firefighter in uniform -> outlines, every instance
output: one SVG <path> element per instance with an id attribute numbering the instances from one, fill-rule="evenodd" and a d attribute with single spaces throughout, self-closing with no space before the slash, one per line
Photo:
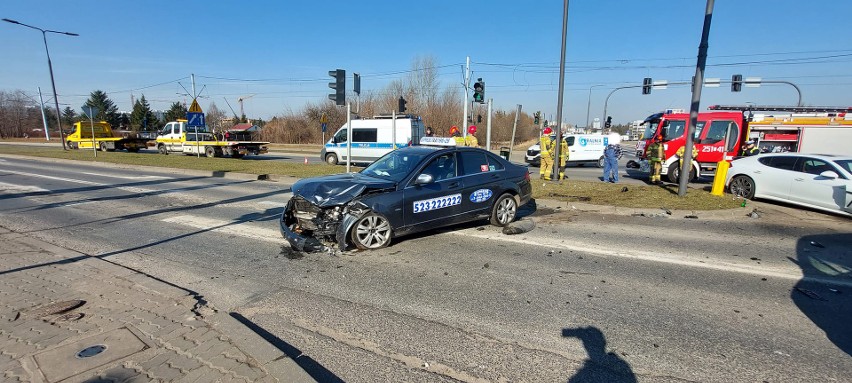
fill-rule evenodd
<path id="1" fill-rule="evenodd" d="M 685 145 L 681 147 L 676 151 L 676 155 L 678 156 L 678 167 L 679 171 L 683 169 L 683 159 L 685 155 Z M 693 143 L 692 150 L 692 158 L 697 161 L 698 151 L 695 145 Z"/>
<path id="2" fill-rule="evenodd" d="M 476 126 L 472 125 L 468 128 L 468 135 L 466 136 L 464 140 L 465 142 L 465 146 L 474 147 L 478 147 L 478 141 L 475 135 L 477 129 Z"/>
<path id="3" fill-rule="evenodd" d="M 464 137 L 462 137 L 460 132 L 459 130 L 456 126 L 452 126 L 449 132 L 451 136 L 455 141 L 457 146 L 465 146 L 465 141 Z"/>
<path id="4" fill-rule="evenodd" d="M 540 179 L 550 180 L 551 174 L 552 173 L 553 159 L 551 152 L 553 143 L 550 137 L 552 129 L 548 127 L 543 130 L 540 140 Z"/>
<path id="5" fill-rule="evenodd" d="M 569 159 L 568 146 L 563 134 L 562 139 L 560 146 L 560 155 L 559 180 L 563 180 L 566 166 Z M 555 150 L 555 144 L 554 147 Z"/>
<path id="6" fill-rule="evenodd" d="M 661 163 L 665 156 L 664 149 L 661 136 L 656 136 L 652 144 L 648 148 L 647 154 L 651 169 L 649 175 L 649 183 L 654 184 L 659 184 L 661 181 L 661 173 L 662 163 Z"/>

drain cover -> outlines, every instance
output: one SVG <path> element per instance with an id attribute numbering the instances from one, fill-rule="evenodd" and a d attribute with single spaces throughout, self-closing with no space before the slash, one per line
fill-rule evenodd
<path id="1" fill-rule="evenodd" d="M 80 359 L 91 357 L 99 354 L 106 350 L 107 347 L 104 345 L 94 345 L 96 346 L 91 346 L 84 349 L 80 351 L 75 356 Z"/>

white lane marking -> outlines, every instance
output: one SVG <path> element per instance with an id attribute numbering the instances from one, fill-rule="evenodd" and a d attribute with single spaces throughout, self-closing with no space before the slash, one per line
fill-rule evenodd
<path id="1" fill-rule="evenodd" d="M 2 172 L 34 177 L 41 178 L 63 181 L 67 182 L 78 183 L 88 185 L 101 186 L 105 186 L 105 184 L 89 181 L 59 177 L 38 174 L 32 173 L 21 172 L 9 170 L 2 170 Z"/>
<path id="2" fill-rule="evenodd" d="M 23 192 L 49 192 L 49 190 L 37 187 L 36 186 L 12 184 L 0 182 L 0 191 Z"/>
<path id="3" fill-rule="evenodd" d="M 78 172 L 76 173 L 103 177 L 114 178 L 127 179 L 131 180 L 144 179 L 167 179 L 168 177 L 148 175 L 142 176 L 130 176 L 114 175 L 97 173 L 85 172 Z"/>
<path id="4" fill-rule="evenodd" d="M 161 221 L 172 223 L 213 231 L 219 233 L 233 235 L 270 242 L 279 243 L 284 243 L 279 231 L 260 227 L 247 222 L 236 223 L 233 221 L 219 220 L 189 215 L 183 215 L 164 219 Z"/>
<path id="5" fill-rule="evenodd" d="M 727 272 L 733 272 L 764 277 L 774 277 L 794 281 L 807 280 L 830 284 L 852 287 L 852 281 L 843 281 L 835 279 L 804 276 L 800 269 L 786 269 L 766 267 L 761 268 L 746 264 L 735 264 L 721 261 L 699 262 L 687 257 L 683 257 L 675 255 L 661 255 L 657 253 L 633 250 L 629 253 L 621 251 L 595 247 L 589 244 L 573 245 L 562 243 L 537 243 L 528 237 L 520 239 L 504 236 L 496 236 L 465 231 L 447 231 L 448 234 L 471 237 L 491 241 L 499 241 L 550 248 L 565 249 L 585 254 L 608 257 L 619 257 L 629 259 L 663 263 L 675 265 L 709 269 Z"/>

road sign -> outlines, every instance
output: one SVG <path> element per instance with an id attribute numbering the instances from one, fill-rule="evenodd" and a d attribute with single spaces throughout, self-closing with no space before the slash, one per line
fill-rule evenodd
<path id="1" fill-rule="evenodd" d="M 99 112 L 99 108 L 92 106 L 91 106 L 84 104 L 81 108 L 84 114 L 91 118 L 89 119 L 94 119 Z"/>
<path id="2" fill-rule="evenodd" d="M 193 101 L 191 105 L 188 110 L 188 112 L 198 113 L 202 113 L 203 112 L 199 105 L 195 99 L 193 99 Z"/>
<path id="3" fill-rule="evenodd" d="M 327 129 L 327 123 L 323 123 L 321 124 L 322 132 L 325 133 Z"/>
<path id="4" fill-rule="evenodd" d="M 324 113 L 323 113 L 320 119 L 320 121 L 323 125 L 324 124 L 328 123 L 328 119 L 326 114 Z"/>
<path id="5" fill-rule="evenodd" d="M 187 112 L 187 127 L 202 127 L 206 126 L 204 113 Z"/>

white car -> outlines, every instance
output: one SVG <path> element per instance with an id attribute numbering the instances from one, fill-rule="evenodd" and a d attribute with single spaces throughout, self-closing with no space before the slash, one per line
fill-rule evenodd
<path id="1" fill-rule="evenodd" d="M 761 198 L 786 202 L 815 209 L 852 216 L 852 157 L 848 156 L 793 153 L 779 153 L 777 154 L 765 154 L 737 159 L 733 161 L 727 175 L 726 184 L 731 193 L 748 199 Z"/>

